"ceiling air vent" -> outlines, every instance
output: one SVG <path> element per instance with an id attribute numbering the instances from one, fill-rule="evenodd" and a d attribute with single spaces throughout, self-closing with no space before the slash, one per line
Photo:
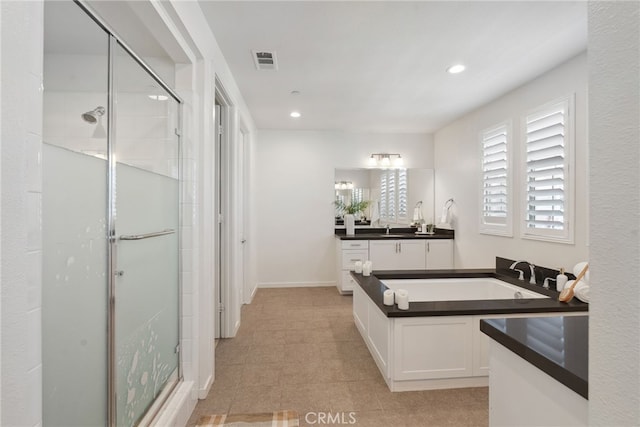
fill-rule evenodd
<path id="1" fill-rule="evenodd" d="M 257 70 L 278 70 L 277 61 L 275 52 L 253 50 L 252 53 L 253 59 Z"/>

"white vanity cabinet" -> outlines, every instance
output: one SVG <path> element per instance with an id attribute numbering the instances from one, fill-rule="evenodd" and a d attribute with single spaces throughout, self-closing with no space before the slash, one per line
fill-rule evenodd
<path id="1" fill-rule="evenodd" d="M 337 266 L 337 287 L 340 293 L 347 293 L 352 292 L 356 283 L 350 273 L 355 267 L 355 262 L 362 261 L 363 263 L 369 259 L 369 240 L 344 240 L 336 239 L 337 247 L 337 258 L 336 262 Z"/>
<path id="2" fill-rule="evenodd" d="M 382 240 L 372 240 L 370 243 L 370 259 L 372 263 L 373 270 L 404 270 L 419 269 L 424 270 L 426 267 L 426 241 L 422 239 L 386 239 Z"/>
<path id="3" fill-rule="evenodd" d="M 426 269 L 453 269 L 453 240 L 447 239 L 432 239 L 426 241 L 427 246 L 426 251 Z"/>
<path id="4" fill-rule="evenodd" d="M 387 239 L 383 240 L 372 240 L 370 243 L 370 259 L 372 262 L 373 270 L 413 270 L 436 269 L 449 269 L 453 268 L 453 240 L 449 239 Z"/>

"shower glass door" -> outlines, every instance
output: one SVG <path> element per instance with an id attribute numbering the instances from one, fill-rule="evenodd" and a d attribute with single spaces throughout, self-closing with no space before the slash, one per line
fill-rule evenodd
<path id="1" fill-rule="evenodd" d="M 115 226 L 115 274 L 114 359 L 116 403 L 115 414 L 117 425 L 128 426 L 138 424 L 161 394 L 168 391 L 177 382 L 179 361 L 179 256 L 178 252 L 179 206 L 179 103 L 123 48 L 118 43 L 114 50 L 113 76 L 114 98 L 114 146 L 111 155 L 110 168 L 115 171 L 114 201 L 111 208 Z"/>
<path id="2" fill-rule="evenodd" d="M 108 182 L 106 125 L 109 119 L 108 104 L 109 35 L 74 3 L 57 1 L 44 3 L 45 36 L 44 41 L 44 65 L 42 174 L 42 324 L 43 426 L 104 426 L 107 415 L 108 354 L 107 337 L 108 302 L 107 219 Z M 31 281 L 37 283 L 40 272 L 33 269 Z M 30 301 L 38 301 L 38 292 L 29 292 Z M 37 318 L 29 315 L 30 322 Z"/>

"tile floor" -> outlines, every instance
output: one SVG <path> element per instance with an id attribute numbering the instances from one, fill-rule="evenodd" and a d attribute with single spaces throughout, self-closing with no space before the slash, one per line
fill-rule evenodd
<path id="1" fill-rule="evenodd" d="M 313 288 L 259 289 L 252 304 L 243 306 L 241 326 L 236 338 L 219 340 L 216 350 L 215 382 L 207 398 L 199 402 L 189 422 L 189 426 L 194 426 L 202 414 L 267 412 L 290 409 L 300 413 L 300 426 L 354 425 L 358 427 L 373 426 L 413 427 L 432 426 L 488 426 L 488 388 L 476 388 L 413 392 L 390 392 L 354 324 L 351 312 L 352 297 L 340 295 L 334 286 Z M 341 417 L 331 424 L 317 417 L 322 412 Z"/>

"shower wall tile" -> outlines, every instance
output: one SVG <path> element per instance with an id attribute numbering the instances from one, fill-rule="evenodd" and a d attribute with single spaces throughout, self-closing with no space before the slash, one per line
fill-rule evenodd
<path id="1" fill-rule="evenodd" d="M 183 181 L 195 181 L 197 178 L 196 174 L 197 170 L 197 164 L 196 160 L 192 159 L 183 159 L 182 170 L 182 177 Z"/>
<path id="2" fill-rule="evenodd" d="M 30 110 L 35 114 L 27 114 L 26 127 L 27 132 L 37 135 L 42 135 L 43 123 L 43 101 L 42 96 L 43 90 L 42 74 L 29 74 L 25 76 L 26 82 L 24 95 Z"/>
<path id="3" fill-rule="evenodd" d="M 182 359 L 184 362 L 185 366 L 187 365 L 192 366 L 192 358 L 193 354 L 192 350 L 193 342 L 191 339 L 184 339 L 180 342 L 182 343 L 181 347 L 183 350 Z"/>
<path id="4" fill-rule="evenodd" d="M 182 322 L 182 326 L 181 330 L 182 334 L 182 339 L 185 340 L 191 340 L 193 337 L 193 329 L 191 324 L 193 317 L 194 316 L 186 316 L 183 314 Z"/>
<path id="5" fill-rule="evenodd" d="M 23 52 L 43 52 L 43 30 L 42 23 L 44 19 L 44 8 L 36 2 L 30 2 L 29 9 L 26 26 L 30 30 L 25 32 L 26 35 L 23 39 Z M 43 73 L 43 54 L 33 54 L 31 55 L 21 55 L 21 57 L 26 58 L 28 62 L 27 66 L 30 73 L 41 78 Z"/>
<path id="6" fill-rule="evenodd" d="M 195 203 L 196 189 L 196 182 L 193 180 L 182 180 L 182 203 L 187 204 L 191 204 Z"/>
<path id="7" fill-rule="evenodd" d="M 182 313 L 183 317 L 190 316 L 194 315 L 193 314 L 193 303 L 192 298 L 183 298 L 182 301 Z"/>
<path id="8" fill-rule="evenodd" d="M 183 271 L 193 271 L 191 268 L 193 261 L 193 250 L 191 249 L 181 249 L 180 252 L 181 257 L 182 261 Z"/>
<path id="9" fill-rule="evenodd" d="M 181 248 L 186 249 L 192 249 L 193 247 L 193 228 L 189 226 L 185 226 L 181 227 Z"/>
<path id="10" fill-rule="evenodd" d="M 27 205 L 27 251 L 36 251 L 42 248 L 42 212 L 41 205 L 42 197 L 41 193 L 35 193 L 29 192 L 26 197 Z"/>
<path id="11" fill-rule="evenodd" d="M 40 308 L 42 305 L 42 251 L 33 251 L 27 253 L 27 310 L 32 310 Z"/>
<path id="12" fill-rule="evenodd" d="M 194 204 L 185 202 L 184 203 L 184 199 L 181 203 L 182 219 L 182 225 L 186 227 L 190 227 L 197 223 L 194 220 L 195 213 L 194 210 Z"/>
<path id="13" fill-rule="evenodd" d="M 42 140 L 41 136 L 34 134 L 28 134 L 25 147 L 26 153 L 27 190 L 30 192 L 42 192 Z"/>
<path id="14" fill-rule="evenodd" d="M 191 298 L 193 291 L 193 274 L 189 271 L 185 271 L 185 268 L 182 268 L 181 277 L 183 298 Z"/>
<path id="15" fill-rule="evenodd" d="M 28 312 L 26 317 L 27 323 L 27 336 L 25 360 L 27 370 L 31 370 L 41 365 L 42 361 L 42 312 L 40 308 Z"/>
<path id="16" fill-rule="evenodd" d="M 27 415 L 28 419 L 26 420 L 29 426 L 37 427 L 42 425 L 41 417 L 43 404 L 42 401 L 42 382 L 43 378 L 42 371 L 42 365 L 40 365 L 27 372 L 26 379 L 26 400 L 25 398 L 26 406 L 25 411 Z"/>

